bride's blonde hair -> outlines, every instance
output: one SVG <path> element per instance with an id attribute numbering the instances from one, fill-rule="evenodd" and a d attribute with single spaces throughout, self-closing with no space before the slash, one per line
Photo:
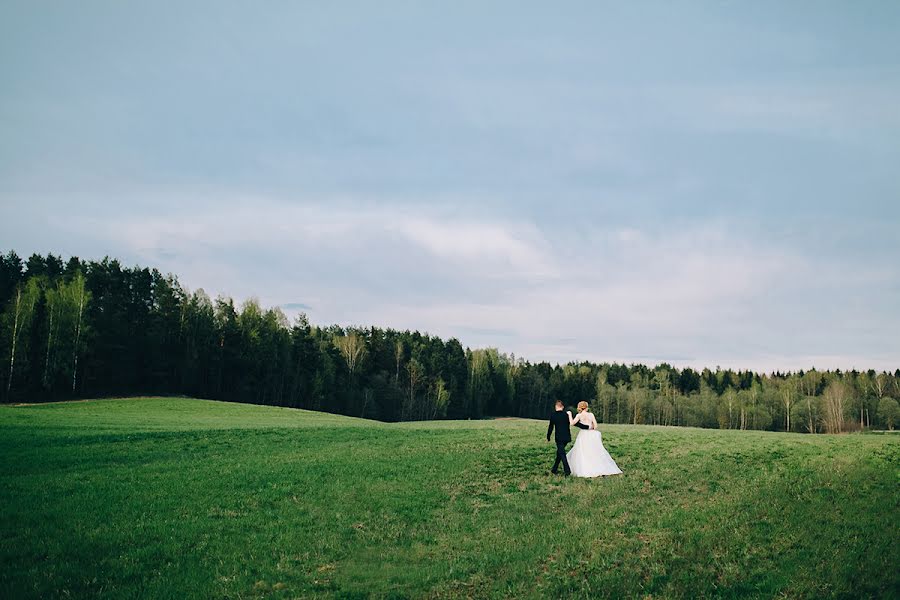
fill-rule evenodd
<path id="1" fill-rule="evenodd" d="M 584 411 L 588 409 L 589 407 L 588 403 L 586 401 L 582 401 L 578 403 L 577 407 L 579 411 Z"/>

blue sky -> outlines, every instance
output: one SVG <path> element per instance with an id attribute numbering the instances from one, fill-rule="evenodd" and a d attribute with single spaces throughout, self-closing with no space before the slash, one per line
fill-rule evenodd
<path id="1" fill-rule="evenodd" d="M 375 324 L 459 337 L 467 346 L 495 346 L 531 359 L 584 359 L 761 369 L 900 367 L 900 40 L 900 2 L 752 2 L 423 3 L 6 2 L 0 10 L 0 247 L 96 258 L 106 255 L 176 273 L 187 287 L 284 306 L 289 317 L 302 310 L 318 323 Z"/>

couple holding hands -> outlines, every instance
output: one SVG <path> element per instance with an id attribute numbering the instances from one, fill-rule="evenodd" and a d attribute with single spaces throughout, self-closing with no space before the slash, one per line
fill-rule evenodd
<path id="1" fill-rule="evenodd" d="M 589 410 L 589 403 L 582 401 L 577 404 L 578 414 L 573 418 L 571 411 L 564 411 L 563 401 L 557 400 L 555 404 L 555 411 L 551 414 L 546 438 L 549 442 L 555 428 L 556 459 L 550 473 L 557 474 L 561 462 L 565 476 L 574 475 L 580 477 L 594 477 L 618 474 L 622 473 L 603 445 L 601 433 L 597 428 L 596 418 Z M 572 449 L 566 452 L 566 445 L 571 442 L 570 426 L 574 425 L 580 429 Z"/>

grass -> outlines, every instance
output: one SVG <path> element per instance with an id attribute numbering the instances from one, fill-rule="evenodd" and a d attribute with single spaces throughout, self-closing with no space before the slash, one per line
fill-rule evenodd
<path id="1" fill-rule="evenodd" d="M 593 480 L 554 477 L 546 474 L 554 455 L 542 422 L 527 420 L 387 424 L 298 410 L 172 398 L 151 398 L 0 407 L 0 533 L 0 597 L 325 598 L 774 597 L 896 597 L 900 594 L 898 516 L 900 441 L 897 436 L 833 436 L 629 426 L 602 426 L 605 444 L 625 475 Z"/>

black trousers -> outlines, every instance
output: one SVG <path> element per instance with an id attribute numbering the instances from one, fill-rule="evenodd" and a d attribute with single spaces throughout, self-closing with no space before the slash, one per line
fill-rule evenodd
<path id="1" fill-rule="evenodd" d="M 570 442 L 566 442 L 556 442 L 557 449 L 555 462 L 551 470 L 555 475 L 558 471 L 559 464 L 562 463 L 565 475 L 572 473 L 566 457 L 566 445 Z"/>

